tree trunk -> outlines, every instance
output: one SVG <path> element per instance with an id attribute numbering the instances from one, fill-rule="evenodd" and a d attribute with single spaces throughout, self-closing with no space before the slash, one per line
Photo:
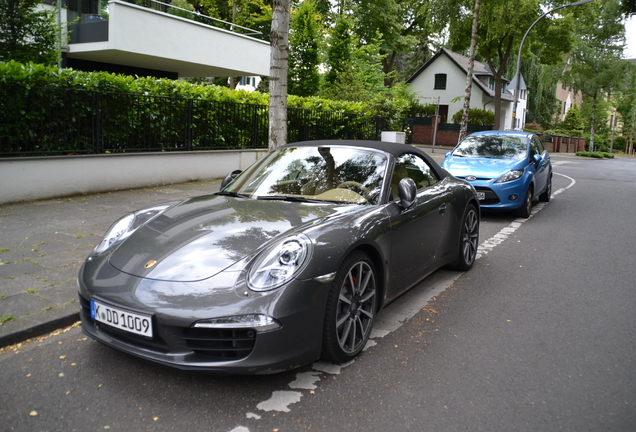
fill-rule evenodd
<path id="1" fill-rule="evenodd" d="M 270 66 L 270 77 L 269 88 L 270 92 L 269 105 L 269 138 L 268 149 L 272 150 L 287 143 L 287 87 L 289 40 L 290 6 L 290 0 L 274 0 L 270 40 L 271 45 Z"/>
<path id="2" fill-rule="evenodd" d="M 467 129 L 469 113 L 471 95 L 475 54 L 477 35 L 479 15 L 480 5 L 480 0 L 475 0 L 470 46 L 469 61 L 466 84 L 463 109 L 458 143 L 467 135 Z"/>

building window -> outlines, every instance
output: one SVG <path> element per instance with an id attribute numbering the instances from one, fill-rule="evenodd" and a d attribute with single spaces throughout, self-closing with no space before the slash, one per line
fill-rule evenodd
<path id="1" fill-rule="evenodd" d="M 442 89 L 442 90 L 446 89 L 447 75 L 445 74 L 435 74 L 435 78 L 434 89 Z"/>

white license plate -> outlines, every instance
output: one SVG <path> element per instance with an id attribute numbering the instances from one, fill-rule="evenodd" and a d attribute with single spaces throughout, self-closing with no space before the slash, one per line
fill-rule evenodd
<path id="1" fill-rule="evenodd" d="M 486 196 L 485 198 L 485 192 L 477 192 L 477 196 L 479 201 L 485 200 Z"/>
<path id="2" fill-rule="evenodd" d="M 125 331 L 148 337 L 153 337 L 151 317 L 147 315 L 133 313 L 98 302 L 94 300 L 90 300 L 91 312 L 91 317 L 97 321 L 116 328 Z"/>

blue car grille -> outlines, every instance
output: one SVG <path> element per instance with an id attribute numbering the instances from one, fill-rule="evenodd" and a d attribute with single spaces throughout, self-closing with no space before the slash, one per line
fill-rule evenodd
<path id="1" fill-rule="evenodd" d="M 492 191 L 492 189 L 485 187 L 476 186 L 475 189 L 478 192 L 484 192 L 485 194 L 485 199 L 480 201 L 481 206 L 482 205 L 495 205 L 500 203 L 500 200 L 496 193 Z"/>

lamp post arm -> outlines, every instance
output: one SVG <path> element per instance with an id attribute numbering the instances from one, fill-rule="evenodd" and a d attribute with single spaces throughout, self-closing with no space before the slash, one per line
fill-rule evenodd
<path id="1" fill-rule="evenodd" d="M 522 52 L 525 41 L 529 33 L 536 24 L 543 19 L 548 15 L 556 11 L 567 7 L 580 5 L 594 1 L 595 0 L 582 0 L 577 2 L 557 7 L 546 12 L 534 21 L 530 27 L 526 31 L 521 41 L 518 53 L 516 71 L 515 75 L 516 79 L 514 94 L 513 109 L 512 115 L 513 119 L 513 123 L 512 127 L 515 128 L 516 119 L 516 115 L 520 85 L 520 73 Z"/>

